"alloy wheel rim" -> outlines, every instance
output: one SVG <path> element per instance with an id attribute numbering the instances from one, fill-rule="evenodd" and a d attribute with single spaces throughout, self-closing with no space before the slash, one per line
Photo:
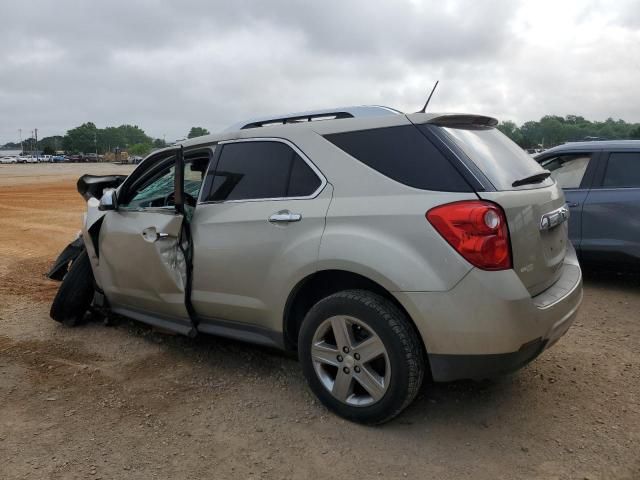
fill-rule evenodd
<path id="1" fill-rule="evenodd" d="M 382 341 L 372 328 L 354 317 L 341 315 L 331 317 L 322 322 L 316 330 L 312 341 L 311 356 L 314 369 L 321 383 L 337 400 L 348 405 L 360 407 L 369 406 L 381 400 L 388 390 L 391 374 L 391 368 L 388 353 Z"/>

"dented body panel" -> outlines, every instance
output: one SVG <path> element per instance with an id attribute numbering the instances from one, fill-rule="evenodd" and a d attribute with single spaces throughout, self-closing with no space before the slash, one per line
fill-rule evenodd
<path id="1" fill-rule="evenodd" d="M 100 280 L 100 285 L 113 309 L 137 311 L 173 319 L 177 322 L 190 326 L 190 319 L 185 304 L 186 268 L 184 256 L 178 244 L 181 235 L 183 218 L 172 209 L 158 209 L 152 212 L 124 211 L 108 212 L 104 219 L 99 235 L 100 255 L 94 266 L 94 273 Z"/>

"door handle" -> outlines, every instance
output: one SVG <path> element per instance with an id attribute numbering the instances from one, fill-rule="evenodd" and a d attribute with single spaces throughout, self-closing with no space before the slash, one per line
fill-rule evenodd
<path id="1" fill-rule="evenodd" d="M 169 238 L 170 234 L 162 232 L 157 232 L 155 227 L 150 227 L 143 230 L 142 235 L 145 241 L 152 243 L 158 240 Z"/>
<path id="2" fill-rule="evenodd" d="M 286 223 L 297 222 L 302 219 L 302 215 L 298 213 L 293 213 L 287 210 L 283 210 L 285 211 L 280 211 L 271 215 L 268 220 L 272 223 Z"/>
<path id="3" fill-rule="evenodd" d="M 580 204 L 575 202 L 569 202 L 567 203 L 568 207 L 573 208 L 579 207 Z"/>

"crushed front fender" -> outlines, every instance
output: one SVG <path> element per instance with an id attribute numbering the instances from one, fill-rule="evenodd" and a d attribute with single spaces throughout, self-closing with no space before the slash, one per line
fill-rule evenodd
<path id="1" fill-rule="evenodd" d="M 66 246 L 64 250 L 60 253 L 53 265 L 47 274 L 47 277 L 53 280 L 61 281 L 67 273 L 69 266 L 80 254 L 85 248 L 83 237 L 78 236 L 78 238 Z"/>

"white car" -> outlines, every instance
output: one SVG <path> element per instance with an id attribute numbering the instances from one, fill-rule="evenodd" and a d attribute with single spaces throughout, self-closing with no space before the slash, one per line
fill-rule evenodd
<path id="1" fill-rule="evenodd" d="M 20 163 L 38 163 L 38 158 L 34 156 L 18 156 L 17 158 L 17 162 Z"/>
<path id="2" fill-rule="evenodd" d="M 6 164 L 17 163 L 17 161 L 16 157 L 6 156 L 4 157 L 0 157 L 0 164 Z"/>

